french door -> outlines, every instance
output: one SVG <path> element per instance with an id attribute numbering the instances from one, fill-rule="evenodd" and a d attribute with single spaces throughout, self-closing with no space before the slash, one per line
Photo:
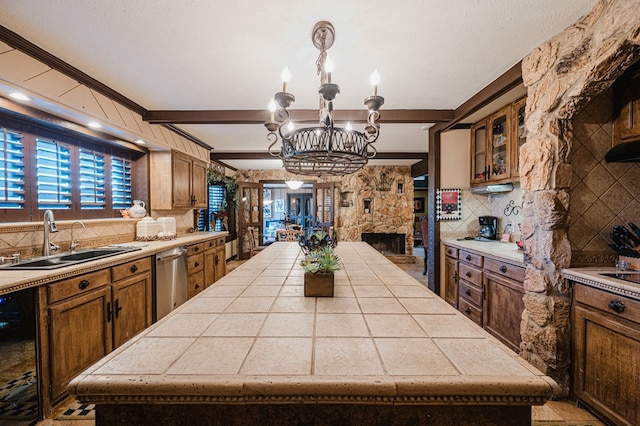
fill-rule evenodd
<path id="1" fill-rule="evenodd" d="M 238 256 L 241 260 L 250 258 L 250 251 L 248 227 L 253 227 L 259 237 L 259 244 L 262 244 L 262 237 L 263 231 L 262 227 L 263 215 L 263 206 L 262 199 L 263 183 L 239 182 L 239 189 L 238 240 Z"/>
<path id="2" fill-rule="evenodd" d="M 314 188 L 313 188 L 315 211 L 314 226 L 328 229 L 334 226 L 334 183 L 314 183 Z"/>

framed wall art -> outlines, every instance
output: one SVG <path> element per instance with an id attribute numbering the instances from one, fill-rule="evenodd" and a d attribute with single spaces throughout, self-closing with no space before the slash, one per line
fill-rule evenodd
<path id="1" fill-rule="evenodd" d="M 461 189 L 438 189 L 436 193 L 436 220 L 461 220 L 461 205 L 462 207 L 461 193 Z"/>
<path id="2" fill-rule="evenodd" d="M 423 198 L 414 198 L 414 213 L 424 213 L 425 209 L 425 199 Z"/>
<path id="3" fill-rule="evenodd" d="M 274 212 L 277 213 L 283 213 L 284 211 L 284 199 L 275 199 L 274 204 Z"/>

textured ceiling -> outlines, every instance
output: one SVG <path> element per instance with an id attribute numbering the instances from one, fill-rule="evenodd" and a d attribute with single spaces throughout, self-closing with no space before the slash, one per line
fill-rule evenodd
<path id="1" fill-rule="evenodd" d="M 543 42 L 589 12 L 596 0 L 406 0 L 399 2 L 384 0 L 327 0 L 320 2 L 281 0 L 258 1 L 164 0 L 6 0 L 0 2 L 0 24 L 150 110 L 192 110 L 265 109 L 272 94 L 281 89 L 280 72 L 287 65 L 291 71 L 292 77 L 289 87 L 296 97 L 294 108 L 314 109 L 318 105 L 315 63 L 318 53 L 309 39 L 316 21 L 329 20 L 336 28 L 336 41 L 329 53 L 336 65 L 332 80 L 340 85 L 341 93 L 335 103 L 336 109 L 363 109 L 363 99 L 370 94 L 369 75 L 377 68 L 382 77 L 378 92 L 386 99 L 383 109 L 454 109 L 511 67 Z M 220 151 L 265 150 L 267 146 L 263 126 L 181 125 L 183 129 Z M 380 151 L 427 151 L 427 134 L 419 124 L 384 127 L 378 143 Z"/>

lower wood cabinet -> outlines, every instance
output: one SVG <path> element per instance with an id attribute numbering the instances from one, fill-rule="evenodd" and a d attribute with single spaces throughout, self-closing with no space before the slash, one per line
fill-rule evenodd
<path id="1" fill-rule="evenodd" d="M 66 387 L 71 379 L 142 330 L 152 324 L 152 299 L 151 258 L 142 258 L 113 267 L 77 276 L 39 287 L 40 346 L 39 355 L 42 368 L 40 376 L 43 399 L 43 415 L 51 415 L 53 405 L 67 396 Z"/>
<path id="2" fill-rule="evenodd" d="M 573 284 L 572 325 L 573 381 L 573 393 L 578 400 L 595 410 L 615 425 L 640 425 L 640 375 L 638 371 L 640 364 L 640 301 L 631 299 L 577 283 Z"/>
<path id="3" fill-rule="evenodd" d="M 211 285 L 221 278 L 226 275 L 226 254 L 225 241 L 224 237 L 220 237 L 205 242 L 204 245 L 205 250 L 204 255 L 204 264 L 205 288 Z"/>
<path id="4" fill-rule="evenodd" d="M 523 284 L 525 273 L 524 267 L 505 262 L 487 255 L 445 245 L 445 300 L 477 324 L 496 337 L 514 351 L 518 353 L 521 340 L 520 331 L 520 325 L 524 304 L 523 300 L 524 292 Z"/>
<path id="5" fill-rule="evenodd" d="M 196 243 L 188 246 L 187 270 L 188 272 L 188 298 L 192 298 L 199 293 L 205 288 L 205 284 L 204 267 L 205 263 L 204 252 L 204 243 Z"/>

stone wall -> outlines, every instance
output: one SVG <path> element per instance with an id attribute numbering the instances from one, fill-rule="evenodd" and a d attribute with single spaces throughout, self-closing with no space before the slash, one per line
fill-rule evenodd
<path id="1" fill-rule="evenodd" d="M 297 179 L 306 181 L 331 182 L 335 183 L 334 204 L 334 228 L 340 241 L 360 241 L 362 232 L 395 233 L 402 233 L 406 235 L 405 244 L 406 253 L 411 253 L 413 249 L 413 199 L 414 189 L 409 166 L 367 166 L 353 174 L 341 177 L 331 177 L 321 178 L 296 176 Z M 237 181 L 254 182 L 290 179 L 292 176 L 283 170 L 239 170 L 236 174 Z M 383 173 L 391 182 L 390 189 L 386 191 L 377 190 Z M 399 192 L 398 183 L 402 183 L 402 192 Z M 365 209 L 365 200 L 368 205 L 368 213 Z"/>
<path id="2" fill-rule="evenodd" d="M 536 49 L 522 61 L 522 76 L 528 91 L 526 113 L 527 140 L 520 152 L 520 179 L 524 194 L 522 236 L 525 241 L 525 261 L 527 265 L 524 298 L 525 308 L 521 325 L 521 356 L 557 381 L 565 395 L 569 393 L 570 343 L 570 289 L 561 274 L 561 269 L 569 267 L 571 262 L 571 249 L 568 237 L 571 183 L 573 172 L 570 156 L 574 140 L 572 119 L 591 99 L 607 90 L 616 78 L 640 56 L 640 16 L 637 12 L 637 3 L 625 0 L 603 0 L 596 4 L 590 13 Z"/>

